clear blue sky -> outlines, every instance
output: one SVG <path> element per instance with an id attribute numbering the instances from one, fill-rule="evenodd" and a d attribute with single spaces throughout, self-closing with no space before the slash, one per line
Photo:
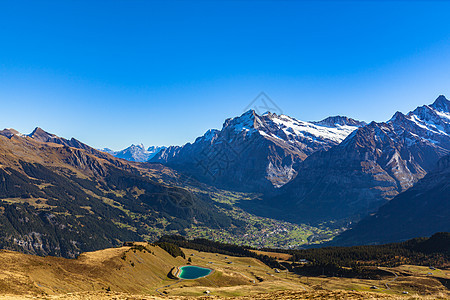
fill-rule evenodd
<path id="1" fill-rule="evenodd" d="M 11 127 L 28 134 L 36 125 L 64 137 L 75 137 L 95 147 L 123 148 L 133 143 L 143 143 L 147 146 L 181 144 L 193 140 L 210 128 L 221 128 L 224 118 L 239 115 L 260 91 L 266 92 L 286 114 L 302 120 L 318 120 L 330 115 L 344 115 L 367 121 L 386 121 L 397 111 L 407 112 L 419 105 L 431 103 L 439 94 L 450 95 L 450 2 L 364 1 L 360 2 L 250 1 L 42 1 L 16 1 L 0 1 L 0 128 Z"/>

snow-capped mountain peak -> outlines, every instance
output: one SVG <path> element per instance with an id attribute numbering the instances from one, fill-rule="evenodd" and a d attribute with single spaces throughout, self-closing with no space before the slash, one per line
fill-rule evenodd
<path id="1" fill-rule="evenodd" d="M 348 135 L 359 127 L 366 124 L 346 117 L 340 117 L 340 119 L 334 117 L 318 122 L 313 122 L 301 121 L 286 115 L 267 114 L 269 115 L 262 117 L 263 123 L 267 125 L 260 131 L 264 131 L 265 134 L 281 137 L 285 136 L 289 142 L 315 143 L 323 145 L 333 145 L 338 143 L 345 139 Z"/>
<path id="2" fill-rule="evenodd" d="M 142 143 L 137 145 L 133 144 L 124 150 L 118 151 L 114 151 L 108 148 L 101 149 L 101 151 L 108 153 L 118 158 L 126 159 L 130 161 L 145 162 L 154 157 L 158 153 L 167 147 L 152 146 L 145 150 L 145 146 Z"/>
<path id="3" fill-rule="evenodd" d="M 387 122 L 393 125 L 397 132 L 403 131 L 407 131 L 419 136 L 424 140 L 434 143 L 439 144 L 444 147 L 450 146 L 450 112 L 449 114 L 450 101 L 441 95 L 430 105 L 424 105 L 419 107 L 405 115 L 400 112 L 396 112 L 392 118 Z"/>
<path id="4" fill-rule="evenodd" d="M 444 95 L 440 95 L 435 101 L 434 103 L 429 106 L 431 107 L 437 111 L 442 112 L 447 114 L 450 113 L 450 102 Z"/>
<path id="5" fill-rule="evenodd" d="M 338 116 L 334 117 L 330 117 L 322 121 L 314 122 L 301 121 L 286 115 L 278 115 L 274 113 L 268 112 L 262 115 L 258 115 L 254 110 L 249 110 L 238 117 L 227 119 L 224 124 L 222 131 L 232 128 L 235 133 L 243 132 L 250 134 L 257 132 L 261 135 L 290 142 L 302 140 L 324 144 L 332 143 L 333 144 L 338 143 L 343 140 L 346 136 L 359 127 L 364 126 L 365 122 L 358 121 L 347 117 Z"/>
<path id="6" fill-rule="evenodd" d="M 247 131 L 254 132 L 257 127 L 261 124 L 260 118 L 257 113 L 253 110 L 248 110 L 248 111 L 244 113 L 240 116 L 239 117 L 229 118 L 225 120 L 222 130 L 226 129 L 227 128 L 231 128 L 236 132 Z"/>
<path id="7" fill-rule="evenodd" d="M 325 124 L 317 124 L 313 122 L 301 121 L 283 114 L 279 115 L 269 112 L 259 115 L 255 110 L 250 110 L 237 117 L 226 119 L 221 130 L 209 130 L 202 136 L 196 139 L 194 143 L 189 143 L 181 147 L 170 147 L 156 155 L 151 161 L 165 163 L 179 167 L 207 181 L 211 180 L 219 182 L 225 186 L 232 186 L 245 185 L 247 190 L 257 186 L 263 189 L 270 187 L 279 187 L 291 180 L 296 173 L 294 167 L 313 152 L 320 150 L 325 150 L 340 143 L 345 137 L 365 123 L 344 117 Z"/>

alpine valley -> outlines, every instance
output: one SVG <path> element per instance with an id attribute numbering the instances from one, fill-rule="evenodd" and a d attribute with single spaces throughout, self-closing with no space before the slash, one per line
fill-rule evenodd
<path id="1" fill-rule="evenodd" d="M 80 253 L 119 245 L 128 240 L 143 240 L 154 241 L 165 234 L 181 234 L 190 237 L 205 237 L 226 242 L 259 246 L 287 247 L 287 245 L 304 243 L 310 237 L 323 232 L 329 238 L 335 233 L 327 229 L 297 224 L 251 215 L 233 204 L 238 201 L 251 200 L 253 195 L 218 189 L 201 183 L 160 164 L 144 163 L 127 161 L 90 147 L 73 138 L 68 140 L 49 133 L 37 127 L 30 135 L 24 135 L 12 129 L 0 130 L 0 248 L 33 254 L 61 256 L 71 258 L 77 257 Z"/>
<path id="2" fill-rule="evenodd" d="M 260 115 L 252 109 L 237 117 L 227 119 L 220 130 L 211 129 L 192 143 L 180 146 L 146 148 L 142 145 L 133 145 L 123 151 L 97 150 L 73 138 L 69 140 L 37 128 L 30 134 L 23 134 L 11 129 L 0 130 L 0 248 L 33 254 L 77 257 L 82 251 L 91 251 L 119 245 L 128 240 L 153 242 L 166 234 L 176 234 L 191 238 L 205 238 L 217 241 L 259 247 L 294 248 L 331 241 L 339 245 L 378 244 L 384 242 L 397 242 L 442 231 L 450 231 L 449 208 L 450 101 L 440 95 L 432 104 L 419 107 L 406 114 L 397 111 L 389 121 L 367 123 L 342 116 L 333 116 L 320 121 L 308 122 L 270 112 Z M 429 226 L 414 225 L 415 219 L 424 224 L 431 219 Z M 376 234 L 390 230 L 390 235 Z"/>

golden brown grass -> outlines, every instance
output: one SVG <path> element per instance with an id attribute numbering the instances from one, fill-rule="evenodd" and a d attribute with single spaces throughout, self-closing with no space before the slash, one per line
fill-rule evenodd
<path id="1" fill-rule="evenodd" d="M 287 261 L 291 259 L 292 255 L 285 253 L 281 253 L 264 251 L 254 250 L 250 250 L 253 252 L 260 255 L 265 255 L 274 258 L 278 260 Z"/>
<path id="2" fill-rule="evenodd" d="M 254 258 L 225 256 L 220 254 L 200 252 L 188 249 L 183 249 L 192 264 L 215 269 L 214 273 L 204 278 L 193 280 L 168 279 L 167 275 L 173 267 L 186 265 L 188 259 L 174 258 L 160 248 L 143 243 L 139 243 L 149 250 L 141 251 L 127 247 L 114 248 L 81 254 L 79 258 L 74 260 L 52 257 L 40 257 L 9 251 L 0 251 L 0 295 L 0 299 L 30 299 L 34 297 L 42 299 L 191 299 L 197 297 L 207 299 L 223 299 L 231 297 L 238 299 L 418 299 L 449 299 L 450 294 L 439 279 L 450 279 L 446 270 L 431 270 L 436 276 L 427 274 L 429 269 L 424 267 L 404 266 L 388 269 L 400 276 L 391 282 L 394 276 L 379 280 L 367 280 L 352 278 L 320 277 L 302 277 L 286 272 L 278 273 Z M 210 295 L 205 298 L 206 290 L 210 291 Z M 389 282 L 389 289 L 384 285 Z M 407 296 L 401 293 L 407 291 Z M 375 285 L 377 289 L 370 289 Z"/>

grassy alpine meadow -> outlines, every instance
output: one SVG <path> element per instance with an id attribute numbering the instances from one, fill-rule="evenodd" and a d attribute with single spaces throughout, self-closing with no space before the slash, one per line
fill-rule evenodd
<path id="1" fill-rule="evenodd" d="M 450 295 L 445 285 L 450 278 L 450 270 L 438 268 L 431 269 L 423 266 L 403 265 L 395 267 L 380 267 L 380 276 L 370 279 L 337 277 L 331 276 L 305 276 L 284 270 L 270 267 L 254 257 L 236 256 L 177 247 L 173 245 L 165 244 L 132 243 L 126 246 L 85 253 L 81 254 L 76 260 L 52 257 L 42 257 L 7 251 L 0 251 L 0 261 L 2 265 L 0 287 L 1 299 L 21 299 L 25 298 L 46 299 L 192 299 L 205 297 L 217 299 L 226 299 L 230 297 L 241 299 L 309 299 L 313 298 L 354 299 L 447 299 Z M 185 265 L 197 266 L 214 270 L 208 276 L 192 280 L 182 280 L 172 275 L 176 269 Z M 281 262 L 289 262 L 289 257 L 282 253 L 271 253 Z"/>

